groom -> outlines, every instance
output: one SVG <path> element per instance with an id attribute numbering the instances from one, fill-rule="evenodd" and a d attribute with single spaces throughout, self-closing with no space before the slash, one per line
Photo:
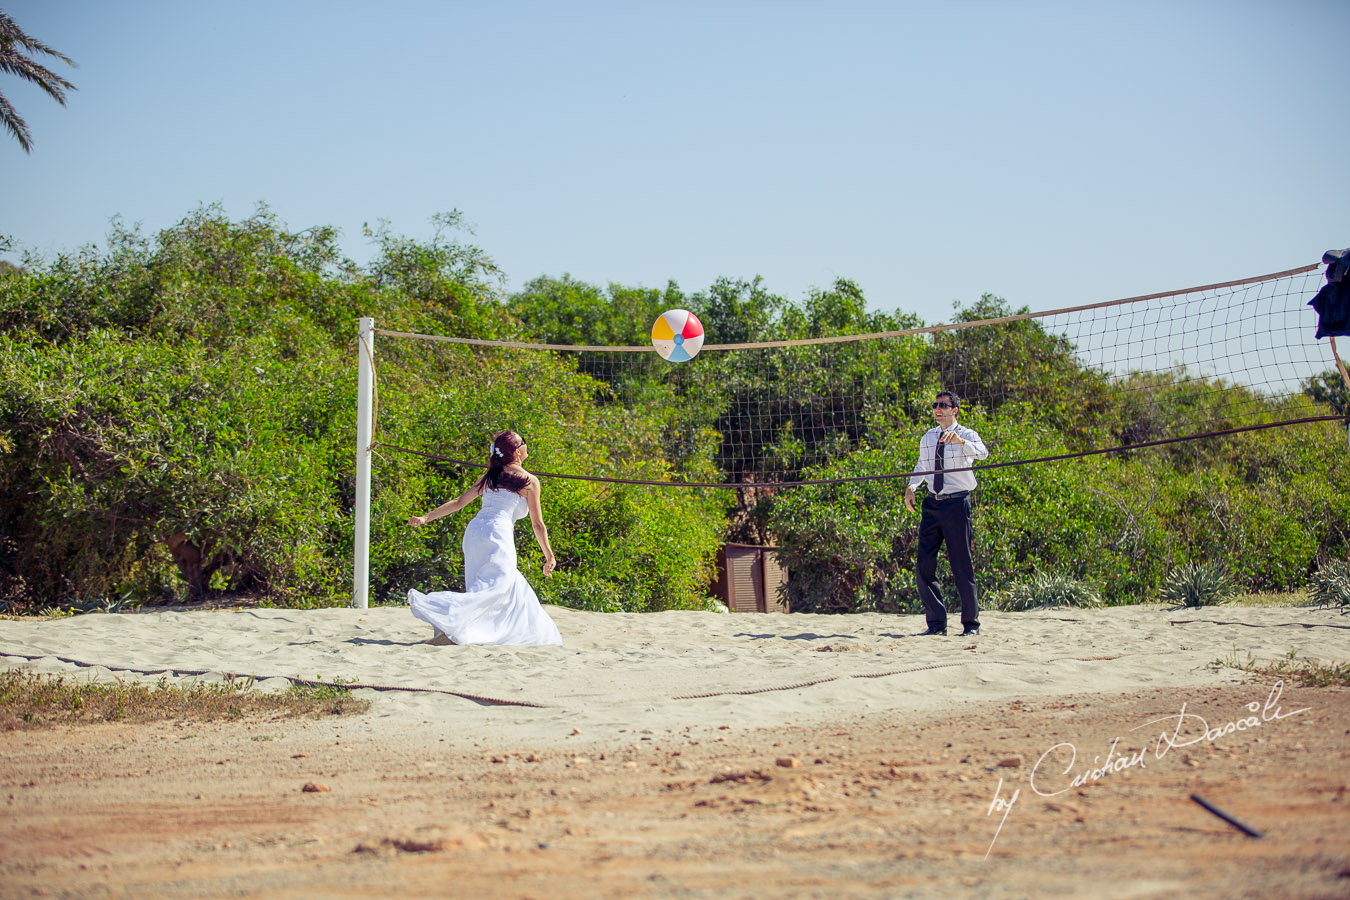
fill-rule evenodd
<path id="1" fill-rule="evenodd" d="M 928 486 L 928 493 L 922 503 L 916 571 L 916 579 L 928 626 L 923 635 L 946 635 L 947 609 L 936 582 L 937 552 L 945 541 L 957 593 L 960 598 L 963 636 L 979 634 L 978 605 L 972 557 L 973 532 L 969 494 L 976 486 L 976 479 L 968 467 L 975 461 L 987 458 L 988 451 L 976 432 L 956 423 L 960 403 L 951 391 L 937 392 L 932 408 L 937 427 L 925 433 L 920 442 L 919 457 L 914 472 L 931 472 L 926 475 L 912 475 L 903 500 L 911 513 L 915 510 L 915 487 L 922 482 Z M 966 469 L 948 473 L 944 469 Z"/>

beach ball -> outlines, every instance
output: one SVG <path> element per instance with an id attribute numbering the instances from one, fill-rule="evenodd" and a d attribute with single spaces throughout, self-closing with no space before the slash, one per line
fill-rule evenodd
<path id="1" fill-rule="evenodd" d="M 695 314 L 683 309 L 671 309 L 661 314 L 654 323 L 651 334 L 651 341 L 656 352 L 664 359 L 671 362 L 681 362 L 693 359 L 699 352 L 704 342 L 704 330 L 702 324 Z"/>

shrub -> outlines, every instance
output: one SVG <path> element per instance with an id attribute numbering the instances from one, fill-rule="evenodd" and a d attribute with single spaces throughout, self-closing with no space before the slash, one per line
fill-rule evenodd
<path id="1" fill-rule="evenodd" d="M 785 492 L 775 499 L 770 519 L 776 535 L 780 558 L 789 571 L 788 598 L 792 611 L 832 613 L 875 611 L 892 612 L 913 609 L 918 600 L 912 570 L 905 565 L 913 558 L 917 519 L 905 510 L 901 498 L 904 489 L 897 483 L 877 480 L 811 486 Z M 864 450 L 843 458 L 835 464 L 813 471 L 811 477 L 827 478 L 865 476 L 902 467 L 909 447 L 916 445 L 916 437 L 901 451 Z"/>
<path id="2" fill-rule="evenodd" d="M 1162 601 L 1193 608 L 1218 603 L 1238 594 L 1238 587 L 1228 569 L 1215 563 L 1187 563 L 1173 570 L 1164 580 L 1159 590 Z"/>
<path id="3" fill-rule="evenodd" d="M 1007 611 L 1022 611 L 1039 608 L 1067 607 L 1093 608 L 1102 606 L 1102 598 L 1091 586 L 1083 582 L 1057 574 L 1047 573 L 1035 573 L 1030 578 L 1016 583 L 1006 590 L 997 594 L 995 604 L 997 608 Z"/>
<path id="4" fill-rule="evenodd" d="M 1166 546 L 1165 527 L 1148 492 L 1139 490 L 1140 483 L 1154 479 L 1143 463 L 1104 456 L 995 469 L 980 475 L 975 508 L 976 570 L 981 582 L 996 592 L 1044 572 L 1094 584 L 1108 603 L 1134 602 L 1153 591 L 1161 574 L 1161 555 Z M 975 426 L 991 450 L 990 463 L 1071 452 L 1060 433 L 1037 419 L 1038 411 L 1023 404 L 1012 404 Z"/>
<path id="5" fill-rule="evenodd" d="M 381 253 L 366 272 L 338 257 L 331 228 L 290 235 L 265 211 L 240 223 L 208 207 L 149 240 L 115 227 L 107 254 L 92 248 L 0 273 L 0 611 L 29 612 L 56 605 L 90 608 L 116 602 L 246 593 L 289 607 L 347 603 L 351 586 L 356 319 L 370 313 L 392 330 L 497 337 L 515 328 L 494 286 L 495 270 L 486 256 L 441 235 L 456 217 L 442 217 L 436 237 L 426 245 L 376 231 Z M 377 343 L 382 413 L 377 437 L 392 444 L 477 460 L 492 432 L 510 426 L 527 435 L 542 471 L 593 472 L 598 460 L 615 477 L 662 478 L 671 468 L 662 451 L 662 422 L 650 413 L 626 410 L 562 354 L 517 354 L 414 347 L 388 340 Z M 705 601 L 726 498 L 698 492 L 585 487 L 549 480 L 544 503 L 561 569 L 544 598 L 588 607 L 633 610 L 700 607 Z M 452 588 L 462 572 L 461 527 L 409 530 L 406 520 L 462 492 L 480 472 L 380 450 L 372 487 L 370 600 L 400 600 L 409 587 Z M 537 566 L 538 556 L 524 524 L 519 541 L 522 567 Z"/>
<path id="6" fill-rule="evenodd" d="M 645 327 L 659 308 L 688 306 L 722 342 L 893 331 L 921 323 L 904 315 L 867 313 L 860 288 L 844 280 L 796 305 L 751 282 L 723 280 L 699 295 L 541 279 L 504 298 L 500 273 L 485 252 L 451 239 L 459 215 L 437 217 L 435 237 L 422 243 L 376 228 L 377 259 L 363 268 L 340 256 L 333 228 L 288 233 L 265 209 L 239 223 L 208 206 L 151 239 L 115 224 L 105 253 L 94 248 L 0 269 L 0 612 L 56 605 L 95 608 L 146 600 L 240 591 L 296 607 L 346 602 L 352 553 L 355 320 L 370 313 L 387 330 L 602 344 L 645 343 Z M 981 432 L 996 464 L 1223 427 L 1240 407 L 1272 423 L 1306 415 L 1307 397 L 1267 395 L 1197 376 L 1133 374 L 1120 380 L 1088 367 L 1066 339 L 1028 321 L 920 336 L 706 356 L 671 379 L 659 360 L 615 371 L 605 360 L 379 339 L 379 466 L 372 486 L 371 601 L 399 603 L 407 587 L 453 588 L 462 576 L 461 527 L 409 530 L 406 519 L 464 491 L 479 471 L 395 453 L 388 444 L 476 461 L 492 431 L 511 426 L 528 438 L 540 471 L 639 479 L 782 483 L 798 477 L 880 479 L 849 484 L 701 492 L 547 482 L 545 506 L 560 569 L 539 591 L 545 600 L 592 609 L 700 608 L 720 538 L 777 544 L 791 573 L 791 608 L 804 611 L 916 610 L 913 568 L 918 519 L 900 501 L 935 387 L 970 384 L 961 420 Z M 1313 561 L 1350 555 L 1350 474 L 1339 424 L 1323 422 L 1072 460 L 985 470 L 973 502 L 976 571 L 982 588 L 1026 603 L 1038 572 L 1093 585 L 1105 603 L 1136 602 L 1157 592 L 1172 561 L 1228 561 L 1230 581 L 1250 591 L 1286 591 L 1302 585 Z M 1175 572 L 1168 595 L 1189 606 L 1213 601 Z M 1003 301 L 990 296 L 960 314 L 962 322 L 1012 312 Z M 522 568 L 539 564 L 525 524 L 518 529 Z M 1340 410 L 1328 375 L 1305 393 Z M 772 399 L 786 383 L 796 385 L 788 403 Z"/>
<path id="7" fill-rule="evenodd" d="M 1319 606 L 1340 608 L 1345 613 L 1350 611 L 1350 561 L 1344 560 L 1330 561 L 1318 569 L 1309 580 L 1312 598 Z"/>

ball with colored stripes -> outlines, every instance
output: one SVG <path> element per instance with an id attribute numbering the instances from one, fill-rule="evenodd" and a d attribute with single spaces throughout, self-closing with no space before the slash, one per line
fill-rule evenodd
<path id="1" fill-rule="evenodd" d="M 671 362 L 682 362 L 691 360 L 697 355 L 704 342 L 704 330 L 702 324 L 696 315 L 684 309 L 671 309 L 661 314 L 653 325 L 651 336 L 653 347 L 662 358 Z"/>

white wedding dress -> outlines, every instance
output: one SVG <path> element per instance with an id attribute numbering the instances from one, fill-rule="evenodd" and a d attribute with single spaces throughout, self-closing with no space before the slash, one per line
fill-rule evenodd
<path id="1" fill-rule="evenodd" d="M 518 569 L 513 530 L 514 522 L 528 514 L 528 504 L 523 496 L 508 490 L 485 489 L 481 496 L 481 509 L 467 526 L 463 539 L 466 592 L 448 591 L 425 594 L 409 589 L 408 596 L 412 613 L 457 644 L 532 645 L 562 645 L 561 636 L 555 624 L 542 608 L 535 593 Z"/>

